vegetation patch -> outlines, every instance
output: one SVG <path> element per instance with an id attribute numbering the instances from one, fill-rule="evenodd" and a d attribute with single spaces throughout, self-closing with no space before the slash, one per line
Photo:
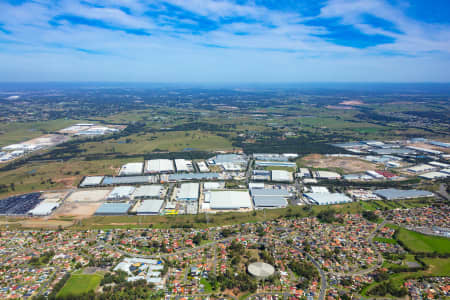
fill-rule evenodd
<path id="1" fill-rule="evenodd" d="M 74 296 L 83 294 L 96 289 L 99 285 L 102 279 L 102 276 L 98 274 L 89 275 L 83 274 L 72 274 L 69 279 L 60 291 L 57 296 L 62 298 L 70 296 L 70 295 Z"/>

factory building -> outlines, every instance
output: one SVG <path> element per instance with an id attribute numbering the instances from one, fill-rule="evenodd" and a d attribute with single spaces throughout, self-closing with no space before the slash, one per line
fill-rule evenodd
<path id="1" fill-rule="evenodd" d="M 224 189 L 225 187 L 225 182 L 205 182 L 203 185 L 204 190 L 206 191 L 211 190 L 215 190 Z"/>
<path id="2" fill-rule="evenodd" d="M 286 167 L 296 169 L 297 166 L 296 163 L 292 162 L 282 161 L 255 161 L 255 167 L 262 167 L 260 168 L 267 167 Z"/>
<path id="3" fill-rule="evenodd" d="M 414 173 L 421 173 L 430 172 L 435 170 L 438 169 L 434 166 L 429 165 L 425 164 L 420 164 L 415 166 L 407 168 L 407 171 Z"/>
<path id="4" fill-rule="evenodd" d="M 104 178 L 104 176 L 88 176 L 84 178 L 80 185 L 80 187 L 88 187 L 99 186 L 102 182 Z"/>
<path id="5" fill-rule="evenodd" d="M 123 215 L 127 214 L 131 206 L 129 203 L 103 203 L 97 210 L 94 215 Z"/>
<path id="6" fill-rule="evenodd" d="M 137 215 L 159 215 L 164 202 L 163 200 L 143 200 L 139 205 L 136 210 Z"/>
<path id="7" fill-rule="evenodd" d="M 115 187 L 109 194 L 107 197 L 107 200 L 110 201 L 118 201 L 127 200 L 131 199 L 131 196 L 135 190 L 136 189 L 132 186 L 118 186 L 120 187 Z"/>
<path id="8" fill-rule="evenodd" d="M 174 173 L 175 170 L 174 167 L 173 161 L 168 159 L 152 159 L 154 160 L 150 160 L 146 161 L 145 173 L 155 174 L 164 173 Z"/>
<path id="9" fill-rule="evenodd" d="M 180 174 L 172 174 L 168 175 L 168 179 L 166 179 L 170 182 L 177 182 L 186 181 L 199 180 L 197 181 L 206 180 L 216 180 L 220 179 L 220 174 L 218 173 L 182 173 Z"/>
<path id="10" fill-rule="evenodd" d="M 193 172 L 194 170 L 193 166 L 192 161 L 183 159 L 175 159 L 175 163 L 176 171 L 179 172 Z"/>
<path id="11" fill-rule="evenodd" d="M 51 214 L 60 204 L 56 202 L 42 202 L 39 204 L 34 208 L 27 213 L 31 215 L 34 216 L 46 216 Z"/>
<path id="12" fill-rule="evenodd" d="M 136 199 L 147 199 L 151 198 L 155 199 L 159 199 L 162 197 L 163 189 L 162 185 L 145 185 L 139 187 L 134 191 L 133 196 Z"/>
<path id="13" fill-rule="evenodd" d="M 318 205 L 325 205 L 338 204 L 352 202 L 352 199 L 348 197 L 344 194 L 338 193 L 305 193 L 304 196 L 312 202 Z"/>
<path id="14" fill-rule="evenodd" d="M 389 189 L 385 189 L 375 190 L 374 193 L 379 196 L 387 200 L 406 199 L 414 198 L 429 197 L 433 197 L 434 195 L 433 193 L 428 191 L 422 190 L 414 190 L 416 189 L 408 190 L 403 190 L 391 188 Z"/>
<path id="15" fill-rule="evenodd" d="M 340 179 L 341 177 L 341 175 L 335 172 L 327 171 L 315 171 L 314 174 L 314 178 L 322 179 L 335 180 Z"/>
<path id="16" fill-rule="evenodd" d="M 425 173 L 418 176 L 425 179 L 433 180 L 436 179 L 441 179 L 446 178 L 450 176 L 450 174 L 449 174 L 442 172 L 428 172 L 430 173 Z"/>
<path id="17" fill-rule="evenodd" d="M 183 183 L 178 190 L 177 195 L 177 200 L 180 201 L 197 201 L 199 197 L 199 183 Z"/>
<path id="18" fill-rule="evenodd" d="M 119 176 L 133 176 L 142 175 L 144 163 L 140 162 L 137 162 L 133 163 L 128 163 L 122 166 L 120 172 L 119 171 Z"/>
<path id="19" fill-rule="evenodd" d="M 253 154 L 253 158 L 254 160 L 265 161 L 282 161 L 287 162 L 289 158 L 281 154 L 267 153 L 255 153 Z"/>
<path id="20" fill-rule="evenodd" d="M 199 170 L 199 172 L 204 173 L 210 172 L 210 170 L 207 165 L 205 161 L 201 161 L 196 163 Z"/>
<path id="21" fill-rule="evenodd" d="M 205 202 L 210 204 L 210 208 L 214 210 L 235 210 L 252 208 L 251 198 L 248 191 L 234 191 L 228 190 L 230 191 L 210 191 L 205 193 Z"/>
<path id="22" fill-rule="evenodd" d="M 115 177 L 105 176 L 103 182 L 102 180 L 102 185 L 106 186 L 111 185 L 119 185 L 128 184 L 126 185 L 135 184 L 147 184 L 154 183 L 158 181 L 156 176 L 129 176 Z"/>
<path id="23" fill-rule="evenodd" d="M 292 172 L 287 171 L 283 170 L 272 170 L 271 173 L 271 180 L 274 182 L 293 182 L 293 177 Z"/>

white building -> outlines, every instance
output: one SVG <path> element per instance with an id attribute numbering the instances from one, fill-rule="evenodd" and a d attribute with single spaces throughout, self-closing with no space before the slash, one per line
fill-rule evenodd
<path id="1" fill-rule="evenodd" d="M 210 170 L 206 164 L 206 162 L 204 161 L 199 161 L 201 162 L 197 162 L 197 166 L 199 170 L 199 172 L 204 173 L 206 173 L 210 171 Z"/>
<path id="2" fill-rule="evenodd" d="M 120 172 L 119 171 L 119 176 L 132 176 L 141 175 L 143 171 L 143 165 L 145 165 L 141 162 L 137 162 L 133 163 L 128 163 L 122 166 Z"/>
<path id="3" fill-rule="evenodd" d="M 177 195 L 177 200 L 180 201 L 197 201 L 199 197 L 199 183 L 183 183 L 178 190 Z"/>
<path id="4" fill-rule="evenodd" d="M 117 186 L 119 187 L 115 187 L 110 193 L 107 198 L 107 200 L 111 201 L 128 200 L 132 197 L 131 196 L 135 190 L 135 187 L 131 186 Z"/>
<path id="5" fill-rule="evenodd" d="M 194 170 L 192 163 L 192 161 L 183 159 L 175 159 L 175 163 L 176 171 L 179 172 L 193 172 Z"/>
<path id="6" fill-rule="evenodd" d="M 213 210 L 232 210 L 247 209 L 252 208 L 252 203 L 251 198 L 248 191 L 211 191 L 205 193 L 205 202 L 210 203 L 210 208 Z"/>
<path id="7" fill-rule="evenodd" d="M 157 199 L 162 197 L 163 190 L 163 186 L 161 185 L 145 185 L 139 187 L 134 191 L 133 196 L 136 199 L 140 199 L 155 198 Z"/>
<path id="8" fill-rule="evenodd" d="M 271 173 L 271 180 L 275 182 L 291 182 L 293 181 L 293 177 L 292 172 L 287 171 L 283 170 L 272 170 Z"/>
<path id="9" fill-rule="evenodd" d="M 152 160 L 148 160 L 146 163 L 145 173 L 157 174 L 158 173 L 174 173 L 174 168 L 173 161 L 168 159 L 156 159 Z"/>

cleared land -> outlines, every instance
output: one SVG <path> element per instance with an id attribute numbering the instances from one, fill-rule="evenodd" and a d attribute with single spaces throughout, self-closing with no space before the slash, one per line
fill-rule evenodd
<path id="1" fill-rule="evenodd" d="M 299 160 L 299 165 L 309 167 L 320 169 L 334 169 L 345 173 L 362 172 L 369 170 L 375 170 L 377 165 L 372 163 L 353 158 L 348 158 L 328 157 L 318 154 L 312 154 L 304 157 Z"/>
<path id="2" fill-rule="evenodd" d="M 108 194 L 111 190 L 111 189 L 98 189 L 93 190 L 81 190 L 74 192 L 67 198 L 66 202 L 97 202 L 105 200 Z"/>
<path id="3" fill-rule="evenodd" d="M 76 218 L 77 219 L 81 219 L 89 217 L 93 215 L 97 209 L 101 206 L 102 202 L 92 203 L 87 203 L 65 202 L 62 207 L 58 208 L 56 212 L 54 213 L 54 217 L 64 217 L 71 216 Z"/>
<path id="4" fill-rule="evenodd" d="M 85 274 L 72 274 L 69 279 L 57 295 L 57 297 L 66 297 L 70 295 L 74 295 L 74 296 L 89 292 L 89 291 L 94 290 L 98 287 L 102 279 L 102 276 L 98 274 L 89 275 Z"/>

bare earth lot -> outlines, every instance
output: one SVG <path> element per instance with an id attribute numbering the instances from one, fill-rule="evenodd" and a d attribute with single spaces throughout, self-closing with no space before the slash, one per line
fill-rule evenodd
<path id="1" fill-rule="evenodd" d="M 102 203 L 101 202 L 95 203 L 74 203 L 66 202 L 62 207 L 58 208 L 56 212 L 53 215 L 54 218 L 61 217 L 66 217 L 71 216 L 76 218 L 77 219 L 81 219 L 92 216 Z"/>
<path id="2" fill-rule="evenodd" d="M 318 154 L 312 154 L 304 157 L 300 161 L 306 165 L 306 166 L 314 168 L 337 168 L 341 169 L 346 173 L 363 172 L 368 170 L 372 170 L 376 169 L 376 164 L 352 158 L 325 157 L 325 156 Z"/>
<path id="3" fill-rule="evenodd" d="M 109 189 L 102 189 L 100 190 L 80 190 L 73 193 L 69 196 L 66 202 L 97 202 L 102 201 L 106 199 L 106 197 L 110 191 Z"/>

